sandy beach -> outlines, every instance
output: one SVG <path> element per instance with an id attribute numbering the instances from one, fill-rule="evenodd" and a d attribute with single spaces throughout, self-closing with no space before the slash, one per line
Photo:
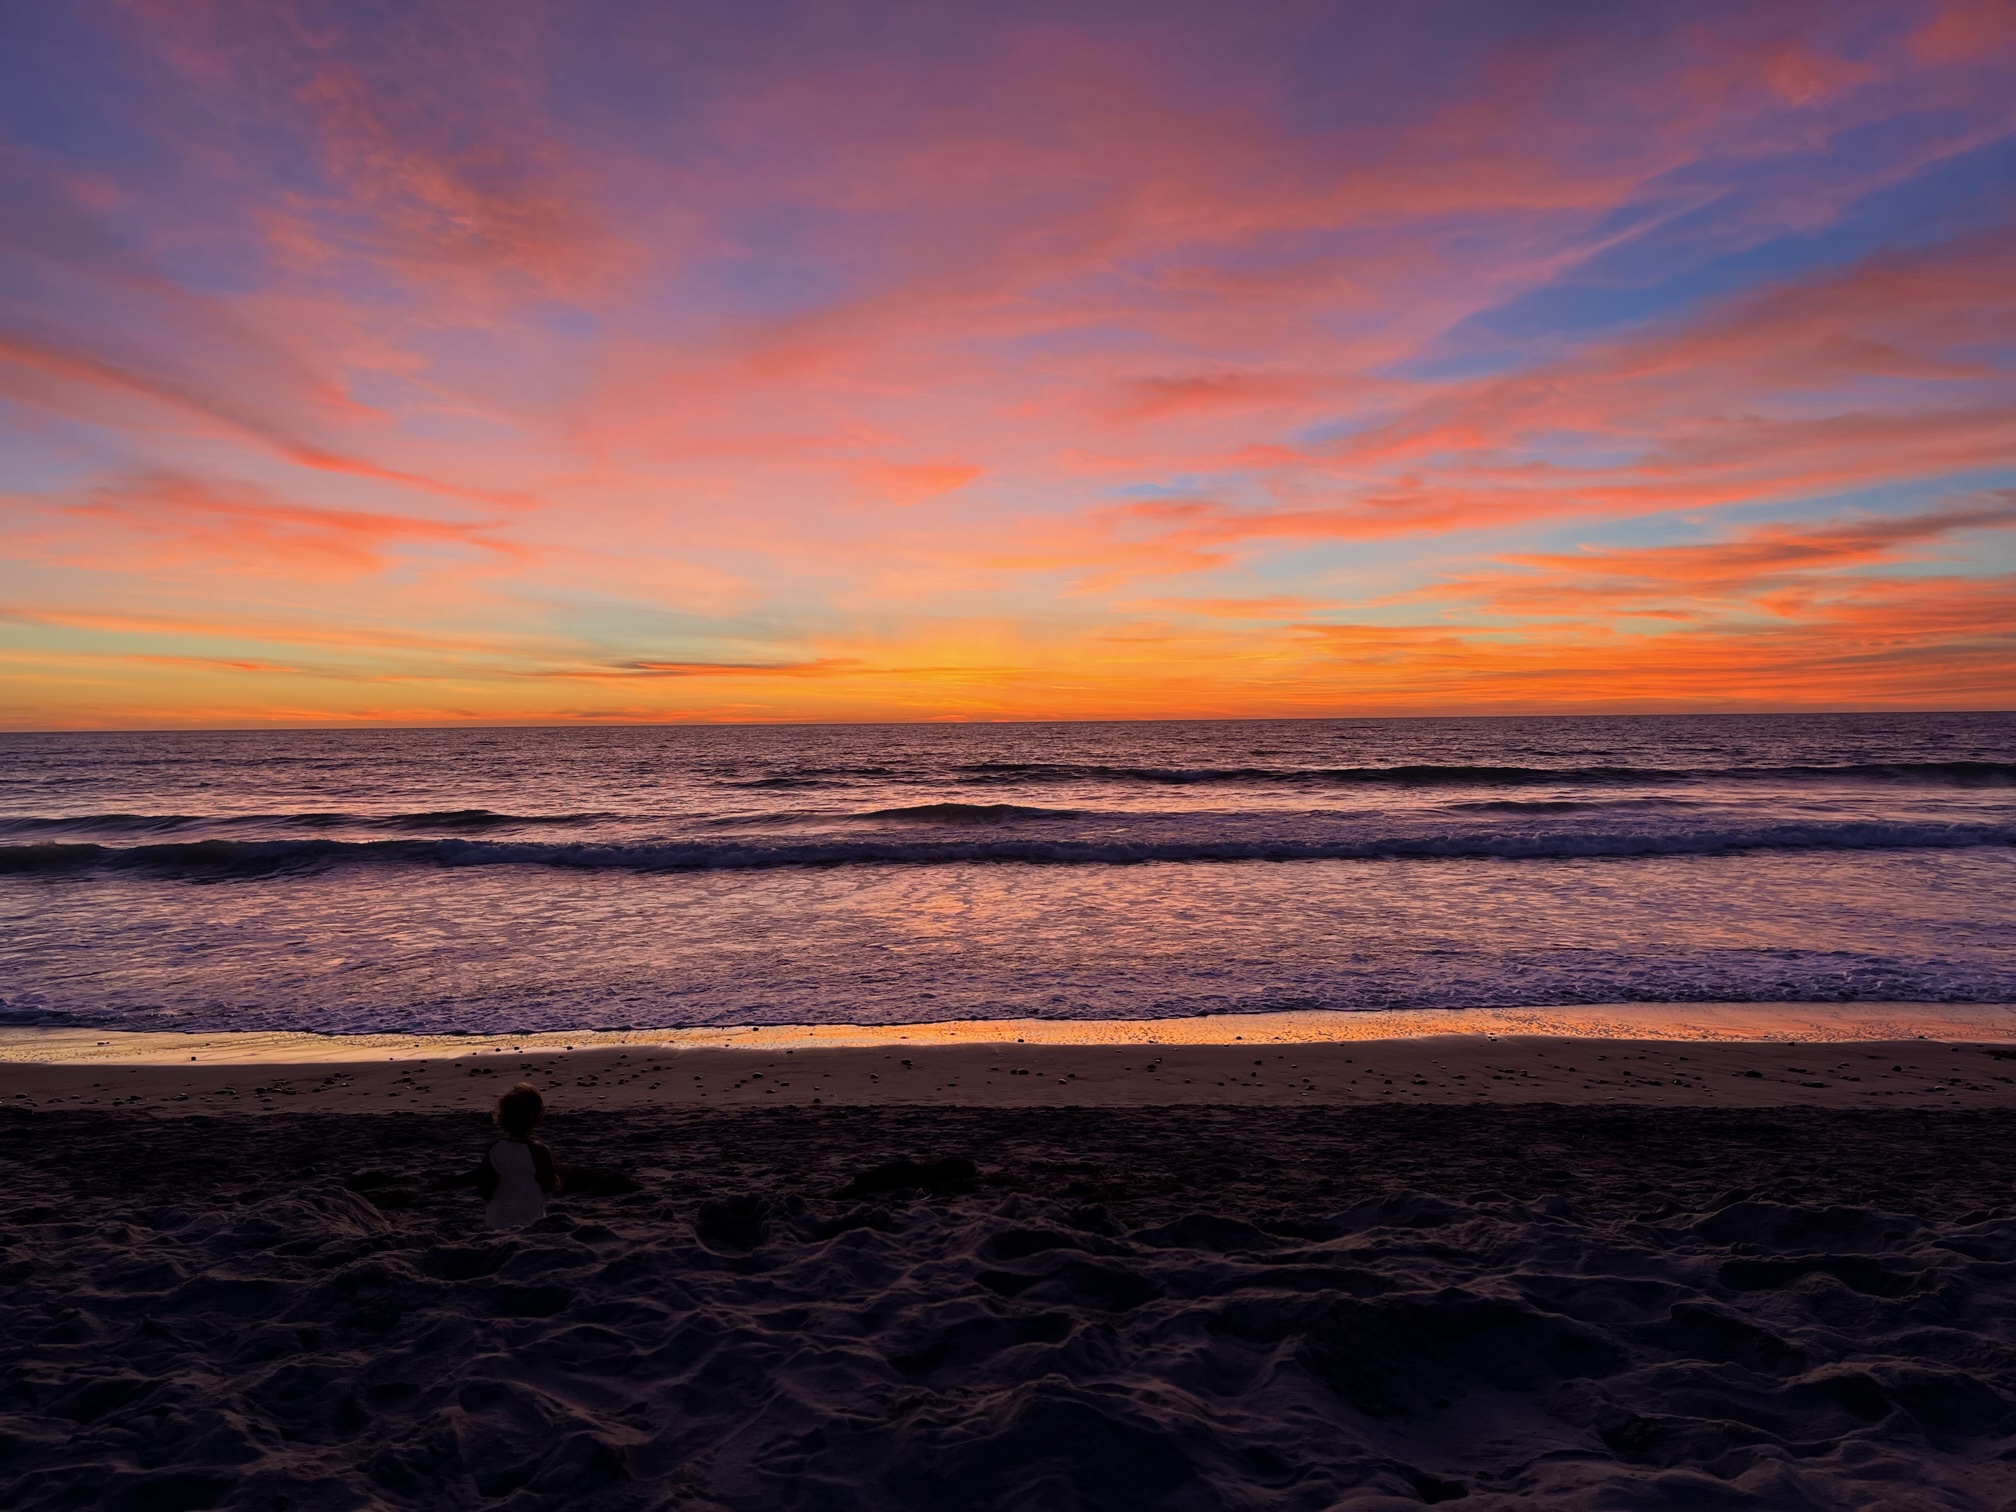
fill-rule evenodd
<path id="1" fill-rule="evenodd" d="M 2016 1060 L 2008 1043 L 1460 1036 L 1255 1043 L 1002 1043 L 482 1048 L 451 1058 L 411 1044 L 375 1060 L 302 1060 L 298 1045 L 206 1044 L 176 1063 L 153 1045 L 14 1040 L 6 1046 L 0 1161 L 7 1182 L 0 1502 L 24 1508 L 1281 1508 L 1516 1507 L 2007 1507 L 2016 1422 L 2016 1203 L 2006 1152 L 2016 1131 Z M 531 1230 L 491 1233 L 470 1186 L 490 1100 L 522 1075 L 550 1093 L 549 1139 L 571 1185 Z"/>
<path id="2" fill-rule="evenodd" d="M 0 1508 L 0 1512 L 1851 1512 L 2016 1511 L 2016 0 L 1183 4 L 23 0 L 0 10 Z"/>
<path id="3" fill-rule="evenodd" d="M 2016 1116 L 2003 1110 L 1478 1106 L 1404 1107 L 781 1107 L 557 1114 L 548 1134 L 575 1187 L 530 1231 L 486 1232 L 467 1174 L 484 1133 L 466 1113 L 158 1118 L 145 1111 L 0 1115 L 8 1191 L 0 1391 L 5 1503 L 24 1508 L 1351 1508 L 1366 1512 L 1458 1500 L 1480 1507 L 2006 1507 L 2016 1410 L 2016 1224 L 2005 1157 Z"/>

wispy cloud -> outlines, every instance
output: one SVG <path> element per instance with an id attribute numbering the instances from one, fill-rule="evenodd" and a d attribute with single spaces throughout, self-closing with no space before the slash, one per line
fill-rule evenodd
<path id="1" fill-rule="evenodd" d="M 281 572 L 312 578 L 366 574 L 385 571 L 403 552 L 447 550 L 459 555 L 485 555 L 506 562 L 525 562 L 528 552 L 498 534 L 498 521 L 453 521 L 361 510 L 314 507 L 280 500 L 258 488 L 217 484 L 175 474 L 153 474 L 98 486 L 86 500 L 55 505 L 57 515 L 79 528 L 67 533 L 70 560 L 109 565 L 125 553 L 140 568 L 205 574 L 238 571 Z"/>
<path id="2" fill-rule="evenodd" d="M 2015 25 L 1999 3 L 1547 10 L 1458 0 L 1454 11 L 1232 12 L 898 6 L 870 18 L 815 5 L 555 8 L 530 0 L 437 0 L 369 15 L 333 0 L 128 2 L 47 14 L 29 52 L 0 58 L 0 570 L 0 687 L 18 723 L 240 718 L 788 718 L 1305 712 L 1495 706 L 2007 702 L 2008 489 L 2016 486 Z"/>

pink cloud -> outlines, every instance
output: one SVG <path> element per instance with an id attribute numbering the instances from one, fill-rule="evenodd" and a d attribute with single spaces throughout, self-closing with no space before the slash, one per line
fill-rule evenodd
<path id="1" fill-rule="evenodd" d="M 443 548 L 488 555 L 499 561 L 524 561 L 524 549 L 496 536 L 496 521 L 457 522 L 375 512 L 315 507 L 283 501 L 246 485 L 220 486 L 189 477 L 156 474 L 97 488 L 86 501 L 59 506 L 60 514 L 91 525 L 85 561 L 104 566 L 124 552 L 151 566 L 210 572 L 225 570 L 280 571 L 311 578 L 383 572 L 403 550 Z"/>
<path id="2" fill-rule="evenodd" d="M 175 67 L 207 93 L 220 117 L 251 133 L 284 126 L 311 141 L 328 182 L 326 191 L 298 190 L 266 212 L 266 227 L 293 259 L 312 265 L 355 258 L 378 263 L 467 318 L 525 298 L 599 299 L 638 268 L 637 249 L 603 211 L 588 159 L 562 145 L 543 100 L 541 54 L 548 41 L 531 8 L 506 4 L 414 8 L 367 25 L 302 0 L 252 4 L 230 0 L 190 6 L 130 0 L 128 7 Z"/>

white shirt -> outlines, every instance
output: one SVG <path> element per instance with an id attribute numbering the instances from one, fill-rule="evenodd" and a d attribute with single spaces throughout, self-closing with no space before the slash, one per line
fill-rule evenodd
<path id="1" fill-rule="evenodd" d="M 539 1187 L 532 1151 L 526 1143 L 508 1138 L 496 1141 L 489 1149 L 489 1159 L 499 1178 L 497 1189 L 486 1203 L 486 1218 L 493 1228 L 520 1228 L 544 1216 L 548 1197 Z"/>

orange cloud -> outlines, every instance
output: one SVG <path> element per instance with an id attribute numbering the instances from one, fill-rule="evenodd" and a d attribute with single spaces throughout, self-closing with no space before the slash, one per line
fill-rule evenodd
<path id="1" fill-rule="evenodd" d="M 1657 593 L 1679 593 L 1716 600 L 1757 599 L 1776 594 L 1793 581 L 1907 559 L 1914 551 L 1953 534 L 1968 531 L 2016 528 L 2016 499 L 2007 499 L 1923 515 L 1808 525 L 1769 524 L 1753 528 L 1732 539 L 1706 544 L 1587 550 L 1574 554 L 1511 555 L 1506 562 L 1605 586 L 1591 591 L 1619 597 Z"/>
<path id="2" fill-rule="evenodd" d="M 525 550 L 495 536 L 496 522 L 454 522 L 375 512 L 312 507 L 280 501 L 260 490 L 243 486 L 223 487 L 174 474 L 156 474 L 96 488 L 87 501 L 58 506 L 60 515 L 91 523 L 89 561 L 107 567 L 118 557 L 121 543 L 150 569 L 195 567 L 206 572 L 233 567 L 285 571 L 312 577 L 382 572 L 393 562 L 395 552 L 412 547 L 446 547 L 480 551 L 500 559 L 525 560 Z"/>
<path id="3" fill-rule="evenodd" d="M 1115 385 L 1114 417 L 1124 420 L 1157 421 L 1228 410 L 1278 409 L 1284 405 L 1309 409 L 1318 399 L 1337 397 L 1344 380 L 1305 374 L 1230 371 L 1218 373 L 1120 378 Z"/>
<path id="4" fill-rule="evenodd" d="M 1329 609 L 1333 602 L 1298 595 L 1274 594 L 1248 597 L 1157 598 L 1142 600 L 1125 607 L 1136 612 L 1192 615 L 1215 619 L 1265 621 L 1290 621 Z"/>
<path id="5" fill-rule="evenodd" d="M 171 376 L 132 370 L 86 353 L 64 350 L 0 332 L 0 392 L 19 400 L 89 419 L 105 419 L 105 399 L 140 398 L 211 427 L 256 441 L 285 460 L 312 470 L 342 474 L 448 496 L 492 503 L 518 503 L 523 499 L 485 492 L 341 454 L 296 437 L 230 398 L 206 393 Z"/>
<path id="6" fill-rule="evenodd" d="M 1645 703 L 1707 701 L 1736 705 L 1881 705 L 1916 683 L 1932 702 L 1999 704 L 2016 688 L 2016 574 L 1971 573 L 1939 544 L 1967 532 L 2016 529 L 2016 501 L 2004 496 L 1913 517 L 1762 526 L 1702 544 L 1514 555 L 1499 568 L 1397 597 L 1482 623 L 1400 632 L 1381 626 L 1303 626 L 1306 634 L 1346 656 L 1397 648 L 1422 676 L 1424 692 L 1466 680 L 1478 697 L 1503 700 L 1544 688 L 1554 698 L 1587 705 L 1625 696 Z M 1935 575 L 1900 575 L 1891 569 L 1910 562 L 1938 563 Z"/>
<path id="7" fill-rule="evenodd" d="M 860 662 L 846 658 L 824 658 L 798 662 L 722 662 L 637 660 L 596 667 L 566 667 L 538 672 L 536 676 L 585 681 L 620 681 L 663 678 L 782 678 L 828 677 L 859 668 Z"/>
<path id="8" fill-rule="evenodd" d="M 874 463 L 860 470 L 863 489 L 873 496 L 898 506 L 907 507 L 956 491 L 981 476 L 981 468 L 959 464 L 929 464 Z"/>
<path id="9" fill-rule="evenodd" d="M 347 653 L 394 654 L 448 658 L 520 658 L 550 653 L 557 644 L 552 638 L 500 630 L 456 636 L 428 632 L 410 624 L 381 627 L 352 622 L 324 624 L 305 619 L 276 619 L 247 614 L 237 617 L 79 609 L 28 603 L 0 603 L 0 620 L 18 625 L 101 633 L 135 642 L 152 642 L 164 639 L 216 639 L 266 644 L 323 647 Z"/>
<path id="10" fill-rule="evenodd" d="M 2005 576 L 1928 589 L 1914 582 L 1873 585 L 1804 622 L 1777 628 L 1718 626 L 1656 634 L 1522 633 L 1496 635 L 1371 626 L 1310 626 L 1305 633 L 1327 653 L 1334 685 L 1358 707 L 1421 710 L 1467 708 L 1478 711 L 1637 709 L 1832 709 L 1898 706 L 1961 708 L 2006 707 L 2016 689 L 2009 670 L 2016 643 L 2016 579 Z"/>

